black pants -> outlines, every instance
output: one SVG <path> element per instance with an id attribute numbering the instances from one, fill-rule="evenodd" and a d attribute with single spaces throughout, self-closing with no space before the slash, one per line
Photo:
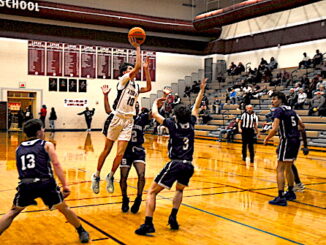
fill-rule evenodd
<path id="1" fill-rule="evenodd" d="M 255 134 L 254 133 L 254 129 L 247 128 L 243 128 L 242 131 L 242 155 L 243 159 L 245 159 L 247 155 L 247 147 L 248 147 L 250 154 L 250 161 L 253 162 L 254 160 L 254 138 Z"/>
<path id="2" fill-rule="evenodd" d="M 92 119 L 86 119 L 87 128 L 90 129 L 91 129 L 91 127 Z"/>

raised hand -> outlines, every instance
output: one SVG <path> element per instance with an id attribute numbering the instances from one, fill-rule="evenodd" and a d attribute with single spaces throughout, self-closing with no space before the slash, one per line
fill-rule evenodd
<path id="1" fill-rule="evenodd" d="M 203 78 L 202 82 L 201 80 L 200 88 L 201 90 L 205 89 L 207 80 L 209 79 L 207 78 Z"/>
<path id="2" fill-rule="evenodd" d="M 128 37 L 128 39 L 131 45 L 136 48 L 140 46 L 138 43 L 136 38 L 134 37 Z"/>
<path id="3" fill-rule="evenodd" d="M 103 85 L 101 88 L 104 95 L 108 95 L 110 93 L 111 89 L 111 87 L 110 89 L 108 85 Z"/>

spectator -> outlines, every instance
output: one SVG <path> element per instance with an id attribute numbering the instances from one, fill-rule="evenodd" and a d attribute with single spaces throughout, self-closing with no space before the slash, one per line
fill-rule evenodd
<path id="1" fill-rule="evenodd" d="M 10 109 L 8 109 L 8 131 L 11 127 L 11 126 L 13 119 L 13 115 Z"/>
<path id="2" fill-rule="evenodd" d="M 322 114 L 318 111 L 324 106 L 325 102 L 325 97 L 321 95 L 323 94 L 320 92 L 315 92 L 315 96 L 312 99 L 310 103 L 310 106 L 308 115 L 310 116 L 317 112 L 318 112 L 318 115 Z"/>
<path id="3" fill-rule="evenodd" d="M 291 105 L 291 108 L 294 106 L 297 101 L 297 95 L 294 88 L 292 88 L 291 87 L 290 92 L 287 96 L 287 100 L 290 107 Z"/>
<path id="4" fill-rule="evenodd" d="M 56 112 L 54 107 L 52 107 L 51 110 L 49 119 L 51 131 L 55 131 L 55 120 L 57 120 L 57 117 Z"/>
<path id="5" fill-rule="evenodd" d="M 22 128 L 22 127 L 24 120 L 24 113 L 22 109 L 20 108 L 17 115 L 18 119 L 18 128 Z"/>
<path id="6" fill-rule="evenodd" d="M 326 76 L 326 60 L 322 62 L 322 64 L 320 68 L 321 70 L 321 74 L 322 78 L 324 78 L 325 80 Z"/>
<path id="7" fill-rule="evenodd" d="M 277 69 L 278 65 L 278 64 L 274 57 L 271 57 L 270 62 L 268 66 L 270 70 L 272 70 Z"/>
<path id="8" fill-rule="evenodd" d="M 178 93 L 175 93 L 173 104 L 173 108 L 177 105 L 181 103 L 181 99 L 178 95 Z"/>
<path id="9" fill-rule="evenodd" d="M 207 124 L 211 119 L 212 121 L 212 118 L 210 114 L 209 109 L 208 110 L 207 106 L 203 105 L 202 104 L 200 113 L 202 116 L 202 120 L 203 124 Z"/>
<path id="10" fill-rule="evenodd" d="M 47 109 L 46 105 L 42 105 L 42 107 L 39 113 L 40 117 L 40 121 L 41 120 L 43 124 L 43 128 L 45 128 L 45 120 L 47 113 Z"/>
<path id="11" fill-rule="evenodd" d="M 209 110 L 209 101 L 207 96 L 205 95 L 207 94 L 204 94 L 202 99 L 201 106 L 206 106 L 207 110 Z"/>
<path id="12" fill-rule="evenodd" d="M 33 119 L 32 107 L 31 106 L 27 106 L 29 107 L 26 107 L 26 111 L 24 113 L 24 120 L 25 122 L 31 119 Z"/>
<path id="13" fill-rule="evenodd" d="M 305 103 L 307 96 L 307 95 L 308 94 L 304 93 L 304 89 L 302 88 L 300 88 L 298 93 L 297 100 L 297 101 L 294 106 L 295 109 L 303 109 L 303 107 Z"/>
<path id="14" fill-rule="evenodd" d="M 303 56 L 304 56 L 302 60 L 299 64 L 299 69 L 304 68 L 309 68 L 311 64 L 311 60 L 309 56 L 308 57 L 305 51 L 303 54 Z"/>
<path id="15" fill-rule="evenodd" d="M 263 128 L 261 132 L 264 133 L 268 131 L 272 128 L 273 116 L 274 108 L 271 108 L 269 113 L 265 115 L 266 119 L 265 123 L 263 124 Z"/>
<path id="16" fill-rule="evenodd" d="M 308 79 L 307 75 L 303 75 L 301 78 L 300 83 L 301 83 L 303 88 L 308 89 L 310 84 L 309 77 Z"/>
<path id="17" fill-rule="evenodd" d="M 82 112 L 81 112 L 76 115 L 83 115 L 84 113 L 86 123 L 87 125 L 87 129 L 86 131 L 90 132 L 91 130 L 91 128 L 92 118 L 95 112 L 95 108 L 92 109 L 92 111 L 88 109 L 90 108 L 86 107 L 86 109 Z"/>
<path id="18" fill-rule="evenodd" d="M 233 90 L 231 91 L 229 97 L 231 101 L 232 104 L 236 104 L 237 91 L 236 93 L 235 89 L 231 89 Z"/>
<path id="19" fill-rule="evenodd" d="M 233 63 L 235 62 L 231 62 L 230 67 L 229 65 L 229 69 L 227 69 L 227 72 L 229 76 L 234 74 L 234 69 L 235 71 L 236 65 Z"/>
<path id="20" fill-rule="evenodd" d="M 241 63 L 243 62 L 239 62 L 238 66 L 234 69 L 233 75 L 238 75 L 245 71 L 245 68 L 243 64 Z"/>
<path id="21" fill-rule="evenodd" d="M 191 92 L 197 94 L 198 93 L 200 89 L 199 84 L 197 81 L 194 81 L 194 84 L 192 86 Z"/>
<path id="22" fill-rule="evenodd" d="M 221 102 L 216 96 L 215 99 L 213 103 L 213 112 L 219 114 L 222 106 L 221 103 Z"/>
<path id="23" fill-rule="evenodd" d="M 186 86 L 184 93 L 184 97 L 189 97 L 190 99 L 191 90 L 190 86 Z"/>
<path id="24" fill-rule="evenodd" d="M 312 60 L 313 66 L 314 68 L 318 65 L 322 63 L 323 59 L 323 53 L 322 55 L 318 49 L 317 48 L 316 53 L 313 58 L 313 62 Z"/>
<path id="25" fill-rule="evenodd" d="M 238 133 L 238 127 L 239 117 L 235 117 L 229 124 L 225 129 L 221 129 L 219 137 L 219 141 L 221 142 L 224 134 L 227 134 L 227 138 L 226 136 L 227 142 L 232 142 L 234 137 L 234 135 Z"/>

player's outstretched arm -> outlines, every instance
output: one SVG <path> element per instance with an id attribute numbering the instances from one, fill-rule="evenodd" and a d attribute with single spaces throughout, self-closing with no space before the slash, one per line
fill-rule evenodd
<path id="1" fill-rule="evenodd" d="M 273 124 L 272 123 L 272 128 L 269 133 L 267 137 L 264 140 L 264 141 L 265 146 L 268 142 L 270 138 L 271 139 L 274 135 L 275 136 L 278 130 L 280 122 L 280 119 L 279 118 L 275 118 Z"/>
<path id="2" fill-rule="evenodd" d="M 151 83 L 151 79 L 149 71 L 149 57 L 146 57 L 146 60 L 143 66 L 144 68 L 146 80 L 146 87 L 140 89 L 140 93 L 143 93 L 151 91 L 152 87 Z"/>
<path id="3" fill-rule="evenodd" d="M 161 115 L 160 115 L 158 110 L 159 104 L 163 104 L 162 103 L 165 99 L 166 98 L 162 98 L 160 99 L 156 99 L 153 104 L 152 109 L 152 116 L 158 123 L 163 124 L 163 122 L 165 118 Z"/>
<path id="4" fill-rule="evenodd" d="M 192 111 L 192 115 L 196 116 L 197 117 L 198 117 L 199 111 L 199 109 L 201 102 L 202 101 L 205 89 L 207 80 L 208 80 L 207 78 L 203 78 L 203 80 L 201 82 L 200 86 L 200 90 L 198 94 L 194 105 Z"/>
<path id="5" fill-rule="evenodd" d="M 112 110 L 110 106 L 109 101 L 108 94 L 109 94 L 111 90 L 108 85 L 104 85 L 101 87 L 104 97 L 104 104 L 106 113 L 109 114 L 113 111 Z"/>
<path id="6" fill-rule="evenodd" d="M 136 62 L 134 67 L 130 73 L 129 77 L 131 78 L 129 79 L 134 79 L 141 68 L 141 52 L 140 45 L 137 43 L 136 38 L 132 37 L 130 41 L 132 42 L 132 47 L 133 45 L 136 49 Z"/>
<path id="7" fill-rule="evenodd" d="M 62 186 L 65 197 L 69 195 L 70 191 L 69 187 L 67 185 L 66 179 L 62 168 L 57 155 L 56 151 L 55 151 L 53 143 L 49 142 L 46 142 L 45 147 L 45 149 L 49 156 L 53 166 L 54 171 L 58 178 Z"/>

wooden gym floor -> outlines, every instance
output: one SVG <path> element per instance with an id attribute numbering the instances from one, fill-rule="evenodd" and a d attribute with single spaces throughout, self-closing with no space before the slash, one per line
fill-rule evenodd
<path id="1" fill-rule="evenodd" d="M 196 167 L 195 173 L 190 183 L 190 187 L 185 190 L 183 203 L 178 214 L 180 231 L 170 231 L 167 225 L 167 220 L 171 207 L 171 200 L 174 194 L 174 189 L 166 190 L 159 194 L 154 219 L 156 231 L 152 236 L 144 237 L 135 235 L 134 230 L 144 221 L 145 201 L 143 201 L 139 214 L 121 213 L 121 194 L 118 182 L 120 173 L 116 174 L 115 192 L 109 195 L 105 188 L 105 182 L 101 180 L 101 192 L 97 195 L 92 193 L 90 179 L 96 167 L 97 159 L 104 145 L 104 136 L 99 132 L 58 132 L 53 135 L 47 133 L 46 138 L 55 141 L 59 158 L 65 170 L 72 192 L 66 200 L 68 204 L 79 216 L 84 226 L 90 233 L 93 244 L 223 244 L 326 244 L 326 197 L 326 152 L 312 152 L 307 156 L 300 155 L 296 162 L 302 181 L 306 186 L 304 193 L 298 193 L 296 202 L 289 202 L 287 207 L 272 206 L 267 203 L 277 194 L 275 176 L 276 158 L 275 147 L 256 145 L 256 162 L 252 165 L 241 161 L 241 145 L 201 140 L 196 140 L 195 145 L 194 163 Z M 29 207 L 17 217 L 10 228 L 0 236 L 0 244 L 79 244 L 77 234 L 58 211 L 48 211 L 40 199 L 37 206 Z M 17 172 L 15 166 L 15 149 L 23 137 L 18 133 L 0 133 L 0 216 L 8 211 L 11 206 L 17 183 Z M 146 135 L 145 147 L 147 152 L 146 191 L 155 176 L 168 160 L 167 155 L 167 138 Z M 132 169 L 128 183 L 129 196 L 132 202 L 135 198 L 137 182 L 135 170 Z M 102 172 L 102 180 L 110 169 L 115 152 L 115 147 L 107 160 Z M 143 200 L 147 199 L 144 193 Z"/>

